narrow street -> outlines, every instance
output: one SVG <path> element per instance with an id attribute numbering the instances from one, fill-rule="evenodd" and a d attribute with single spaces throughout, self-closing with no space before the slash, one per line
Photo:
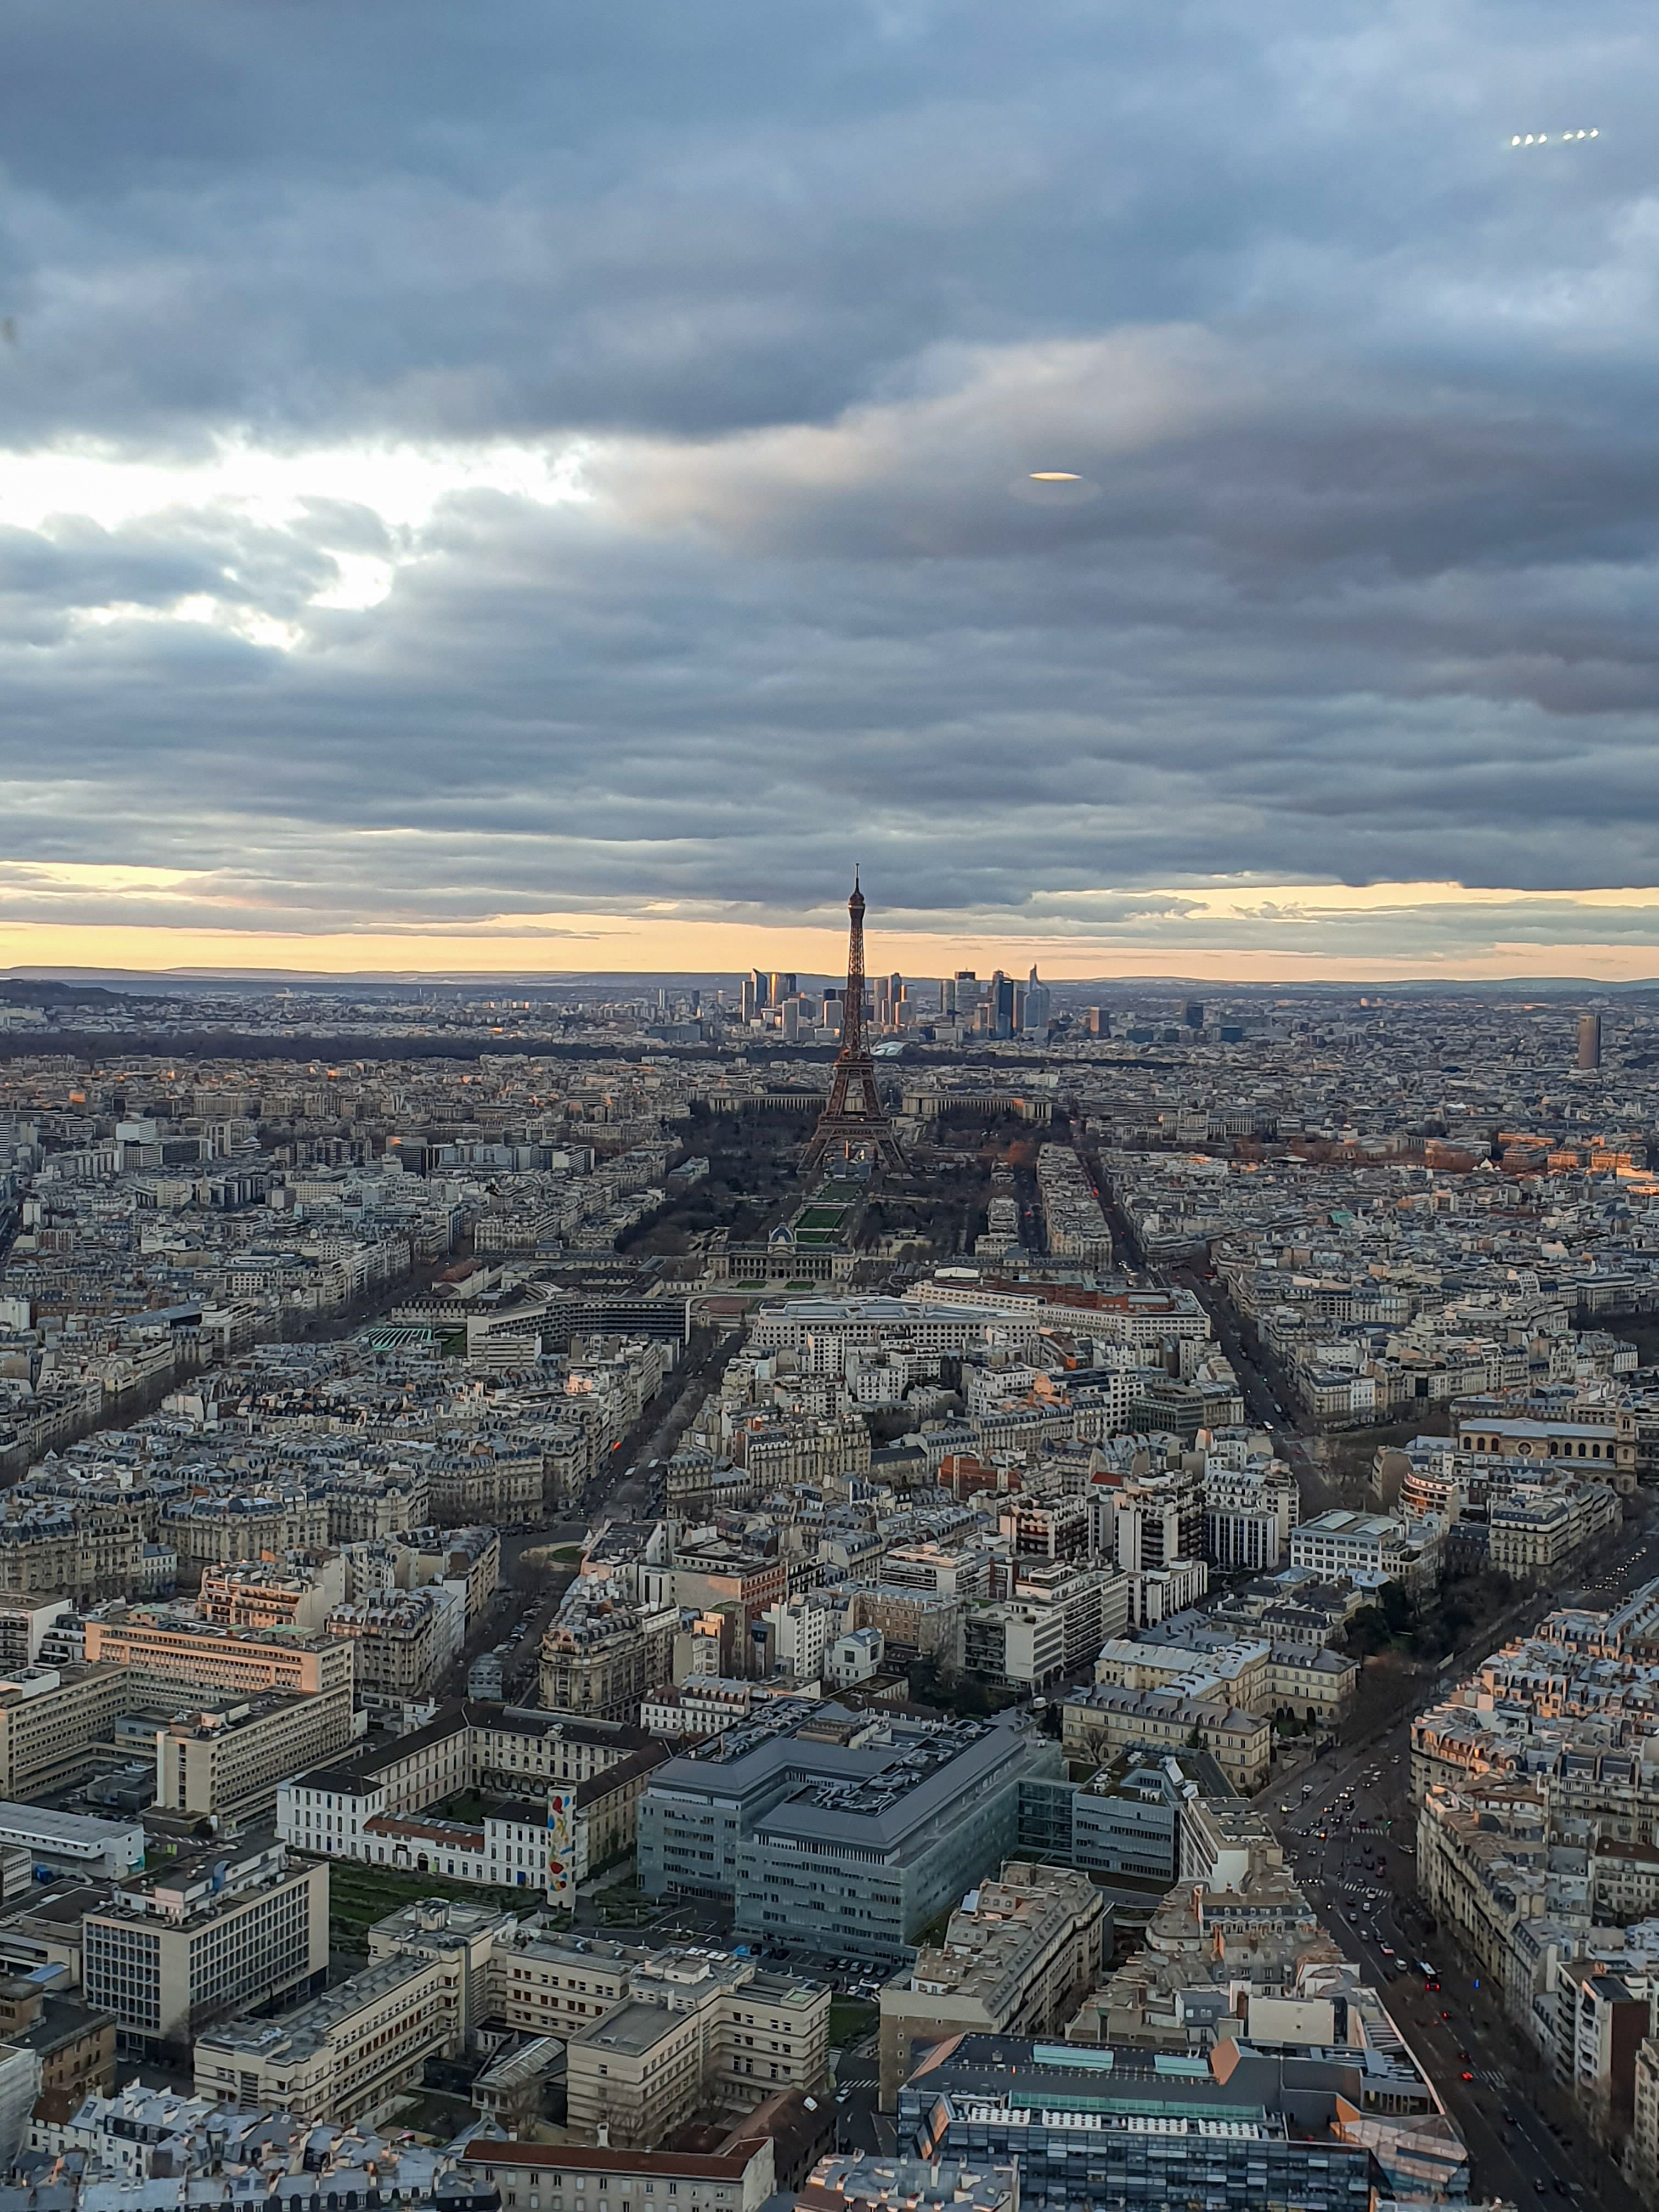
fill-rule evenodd
<path id="1" fill-rule="evenodd" d="M 684 1359 L 632 1429 L 587 1486 L 580 1505 L 587 1526 L 607 1513 L 628 1517 L 649 1512 L 653 1492 L 653 1463 L 663 1463 L 671 1455 L 735 1347 L 734 1333 L 708 1328 L 695 1331 Z"/>
<path id="2" fill-rule="evenodd" d="M 627 1517 L 652 1511 L 655 1480 L 652 1462 L 665 1461 L 689 1425 L 731 1351 L 731 1337 L 714 1330 L 696 1331 L 684 1363 L 676 1368 L 627 1435 L 613 1448 L 567 1516 L 550 1523 L 504 1531 L 501 1545 L 501 1587 L 483 1620 L 468 1638 L 462 1662 L 449 1674 L 444 1694 L 462 1694 L 470 1661 L 501 1643 L 521 1621 L 525 1629 L 503 1662 L 504 1691 L 508 1700 L 535 1698 L 540 1642 L 577 1570 L 574 1561 L 554 1573 L 533 1595 L 522 1586 L 518 1569 L 526 1553 L 578 1547 L 595 1523 L 612 1514 Z"/>
<path id="3" fill-rule="evenodd" d="M 1206 1311 L 1216 1342 L 1235 1369 L 1249 1420 L 1271 1433 L 1276 1450 L 1296 1474 L 1304 1518 L 1342 1503 L 1337 1490 L 1310 1452 L 1298 1427 L 1295 1403 L 1286 1378 L 1271 1360 L 1252 1352 L 1244 1342 L 1231 1307 L 1208 1270 L 1189 1261 L 1151 1269 L 1152 1276 L 1189 1291 Z M 1146 1270 L 1146 1261 L 1132 1224 L 1110 1194 L 1109 1181 L 1101 1170 L 1097 1158 L 1089 1161 L 1118 1254 L 1131 1268 Z"/>
<path id="4" fill-rule="evenodd" d="M 1605 2157 L 1594 2149 L 1565 2094 L 1547 2078 L 1534 2047 L 1503 2011 L 1442 1929 L 1428 1934 L 1426 1913 L 1416 1900 L 1414 1821 L 1409 1798 L 1409 1721 L 1403 1721 L 1368 1749 L 1329 1757 L 1298 1782 L 1288 1816 L 1276 1802 L 1273 1816 L 1292 1869 L 1339 1943 L 1364 1965 L 1470 2147 L 1474 2195 L 1523 2202 L 1548 2192 L 1565 2196 L 1583 2182 L 1608 2212 L 1637 2212 L 1637 2201 Z M 1433 1966 L 1439 1990 L 1427 1989 L 1421 1963 Z M 1304 1801 L 1300 1786 L 1310 1778 L 1313 1793 Z"/>
<path id="5" fill-rule="evenodd" d="M 1249 1419 L 1271 1432 L 1275 1448 L 1296 1475 L 1304 1517 L 1342 1504 L 1340 1493 L 1310 1453 L 1297 1425 L 1297 1418 L 1285 1377 L 1271 1371 L 1267 1363 L 1249 1350 L 1242 1336 L 1230 1304 L 1212 1279 L 1191 1267 L 1170 1269 L 1170 1280 L 1193 1293 L 1207 1314 L 1216 1340 L 1237 1373 Z"/>
<path id="6" fill-rule="evenodd" d="M 1567 2093 L 1548 2076 L 1534 2043 L 1510 2017 L 1443 1928 L 1429 1932 L 1427 1911 L 1416 1899 L 1415 1816 L 1410 1801 L 1408 1716 L 1373 1741 L 1339 1749 L 1273 1789 L 1261 1807 L 1284 1845 L 1287 1862 L 1337 1941 L 1366 1968 L 1469 2144 L 1476 2197 L 1503 2197 L 1518 2203 L 1577 2193 L 1612 2212 L 1639 2212 L 1638 2201 L 1587 2131 Z M 1540 1594 L 1492 1626 L 1478 1640 L 1489 1648 L 1573 1595 L 1599 1607 L 1614 1606 L 1659 1571 L 1659 1538 L 1648 1534 L 1582 1591 Z M 1437 1680 L 1449 1688 L 1462 1662 L 1449 1660 Z M 1419 1961 L 1434 1966 L 1440 1990 L 1428 1990 Z M 1428 1702 L 1438 1686 L 1425 1680 L 1418 1705 Z"/>

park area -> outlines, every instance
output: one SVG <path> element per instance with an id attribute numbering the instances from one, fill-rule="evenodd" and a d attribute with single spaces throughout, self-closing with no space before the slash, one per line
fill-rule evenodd
<path id="1" fill-rule="evenodd" d="M 840 1242 L 852 1211 L 850 1204 L 815 1200 L 802 1209 L 793 1227 L 796 1245 L 809 1248 L 823 1248 Z"/>
<path id="2" fill-rule="evenodd" d="M 546 1903 L 539 1891 L 518 1892 L 454 1881 L 428 1874 L 404 1872 L 338 1859 L 330 1863 L 330 1944 L 332 1950 L 349 1953 L 367 1953 L 368 1929 L 386 1915 L 427 1899 L 465 1902 L 526 1912 Z"/>

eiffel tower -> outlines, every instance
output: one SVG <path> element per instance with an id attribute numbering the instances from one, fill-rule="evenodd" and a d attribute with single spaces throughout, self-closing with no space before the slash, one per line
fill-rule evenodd
<path id="1" fill-rule="evenodd" d="M 860 1147 L 872 1147 L 878 1161 L 896 1170 L 906 1164 L 878 1093 L 873 1064 L 866 1039 L 863 927 L 866 907 L 855 870 L 855 886 L 848 902 L 850 925 L 846 991 L 842 1004 L 842 1042 L 827 1101 L 805 1154 L 804 1166 L 813 1167 L 832 1152 L 852 1158 Z"/>

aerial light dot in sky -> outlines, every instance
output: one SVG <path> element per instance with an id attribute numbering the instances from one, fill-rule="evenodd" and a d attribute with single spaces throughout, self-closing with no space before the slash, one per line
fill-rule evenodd
<path id="1" fill-rule="evenodd" d="M 1548 134 L 1514 134 L 1510 142 L 1512 148 L 1551 143 Z M 1559 134 L 1559 143 L 1568 143 L 1599 137 L 1599 128 L 1570 130 Z"/>

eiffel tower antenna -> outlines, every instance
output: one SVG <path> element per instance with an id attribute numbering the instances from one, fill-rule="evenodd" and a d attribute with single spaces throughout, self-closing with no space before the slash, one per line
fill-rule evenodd
<path id="1" fill-rule="evenodd" d="M 814 1166 L 833 1151 L 852 1158 L 857 1148 L 872 1147 L 884 1165 L 902 1170 L 904 1158 L 880 1097 L 866 1035 L 863 931 L 866 907 L 856 865 L 854 886 L 849 900 L 849 942 L 846 989 L 842 1005 L 842 1043 L 834 1067 L 830 1091 L 805 1156 L 804 1165 Z"/>

